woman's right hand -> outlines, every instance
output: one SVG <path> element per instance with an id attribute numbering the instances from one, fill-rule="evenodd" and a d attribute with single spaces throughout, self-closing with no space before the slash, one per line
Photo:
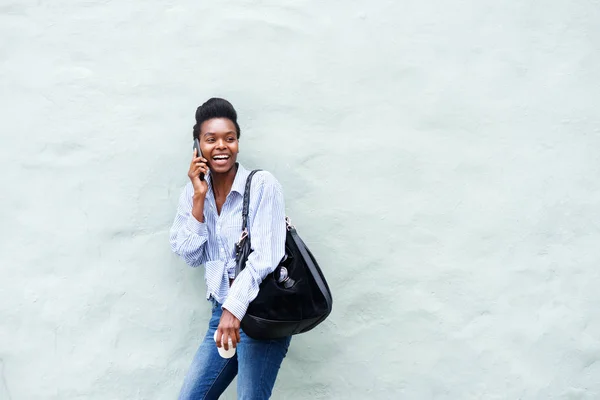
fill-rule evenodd
<path id="1" fill-rule="evenodd" d="M 200 174 L 202 173 L 206 176 L 209 170 L 207 164 L 207 160 L 201 157 L 196 154 L 196 149 L 194 149 L 193 154 L 193 158 L 188 172 L 188 176 L 192 183 L 194 190 L 194 194 L 205 196 L 208 189 L 208 185 L 206 180 L 200 180 Z"/>

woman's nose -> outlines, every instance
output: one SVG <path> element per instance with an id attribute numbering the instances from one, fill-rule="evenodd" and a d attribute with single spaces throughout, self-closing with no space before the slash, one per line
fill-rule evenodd
<path id="1" fill-rule="evenodd" d="M 222 149 L 226 147 L 225 145 L 225 141 L 221 139 L 222 140 L 217 140 L 217 148 Z"/>

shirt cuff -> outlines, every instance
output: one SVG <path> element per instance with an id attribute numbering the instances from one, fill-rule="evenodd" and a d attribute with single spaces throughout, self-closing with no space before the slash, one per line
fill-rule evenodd
<path id="1" fill-rule="evenodd" d="M 228 296 L 223 305 L 222 308 L 227 310 L 233 314 L 240 322 L 245 315 L 248 307 L 248 305 L 231 296 Z"/>
<path id="2" fill-rule="evenodd" d="M 200 236 L 208 236 L 208 232 L 207 225 L 206 223 L 200 222 L 192 215 L 190 215 L 187 222 L 187 226 L 190 231 Z"/>

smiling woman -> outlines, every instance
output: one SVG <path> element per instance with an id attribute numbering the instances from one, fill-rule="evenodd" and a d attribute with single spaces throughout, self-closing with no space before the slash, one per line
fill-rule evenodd
<path id="1" fill-rule="evenodd" d="M 263 171 L 256 173 L 250 190 L 249 221 L 253 252 L 248 257 L 245 268 L 235 276 L 235 246 L 242 230 L 242 206 L 246 180 L 250 172 L 237 162 L 240 132 L 235 108 L 225 99 L 212 98 L 197 109 L 193 133 L 194 139 L 199 139 L 201 155 L 194 152 L 188 173 L 190 181 L 181 194 L 177 212 L 170 234 L 171 249 L 191 266 L 205 265 L 205 280 L 208 286 L 207 297 L 212 303 L 212 313 L 207 332 L 192 362 L 180 393 L 180 399 L 217 399 L 238 374 L 238 399 L 265 399 L 270 397 L 279 369 L 290 343 L 290 337 L 273 340 L 258 340 L 248 337 L 240 328 L 240 322 L 246 313 L 248 306 L 256 297 L 262 280 L 275 269 L 284 255 L 286 233 L 284 200 L 281 185 L 270 173 Z M 230 347 L 238 351 L 231 357 Z"/>

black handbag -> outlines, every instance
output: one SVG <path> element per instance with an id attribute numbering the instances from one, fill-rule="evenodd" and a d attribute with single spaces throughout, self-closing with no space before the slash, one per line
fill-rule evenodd
<path id="1" fill-rule="evenodd" d="M 241 328 L 250 337 L 256 339 L 274 339 L 306 332 L 312 329 L 325 320 L 332 310 L 332 296 L 324 276 L 314 257 L 302 240 L 290 220 L 286 217 L 286 228 L 285 255 L 272 274 L 267 275 L 260 285 L 258 295 L 250 304 L 241 322 Z M 243 201 L 243 210 L 242 235 L 236 246 L 236 276 L 245 266 L 248 256 L 252 251 L 248 226 L 249 200 L 252 177 L 260 170 L 253 170 L 247 178 Z"/>

